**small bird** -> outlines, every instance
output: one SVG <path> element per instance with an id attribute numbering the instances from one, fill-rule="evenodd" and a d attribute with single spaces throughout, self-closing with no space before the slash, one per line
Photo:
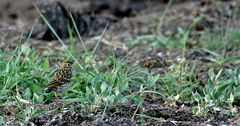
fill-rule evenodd
<path id="1" fill-rule="evenodd" d="M 52 91 L 61 93 L 62 92 L 71 86 L 72 76 L 72 69 L 74 65 L 74 61 L 72 60 L 65 60 L 62 64 L 53 78 L 49 83 L 45 89 L 45 93 L 49 93 L 52 92 Z"/>

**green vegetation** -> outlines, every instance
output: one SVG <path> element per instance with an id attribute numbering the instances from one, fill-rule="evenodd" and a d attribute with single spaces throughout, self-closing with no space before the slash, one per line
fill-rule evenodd
<path id="1" fill-rule="evenodd" d="M 212 64 L 213 67 L 208 71 L 209 79 L 205 82 L 203 87 L 199 90 L 200 82 L 196 76 L 195 64 L 189 69 L 189 63 L 182 54 L 182 61 L 178 64 L 172 64 L 171 69 L 163 74 L 153 73 L 142 67 L 124 63 L 127 58 L 119 59 L 114 55 L 110 55 L 104 60 L 100 61 L 96 59 L 96 53 L 100 40 L 97 42 L 96 46 L 92 52 L 88 51 L 82 42 L 82 47 L 76 47 L 76 42 L 73 38 L 72 31 L 78 30 L 69 28 L 69 33 L 71 44 L 69 49 L 63 54 L 55 54 L 62 60 L 66 57 L 72 57 L 76 62 L 73 72 L 74 78 L 72 87 L 63 94 L 62 101 L 67 103 L 76 102 L 81 106 L 86 107 L 85 111 L 95 111 L 119 104 L 130 102 L 140 105 L 145 101 L 144 97 L 147 93 L 156 99 L 166 99 L 178 101 L 182 103 L 198 103 L 193 108 L 193 112 L 199 115 L 206 115 L 209 108 L 214 107 L 224 107 L 228 108 L 230 114 L 236 113 L 233 103 L 240 100 L 240 76 L 238 72 L 238 68 L 232 69 L 214 69 L 216 65 L 220 65 L 226 62 L 239 62 L 238 57 L 217 57 Z M 21 44 L 13 51 L 0 52 L 0 102 L 1 106 L 10 107 L 12 106 L 20 109 L 14 117 L 18 122 L 23 123 L 31 117 L 45 113 L 44 110 L 39 109 L 34 105 L 46 103 L 55 99 L 52 94 L 44 94 L 43 90 L 54 74 L 56 67 L 49 62 L 51 55 L 47 56 L 39 56 L 36 51 L 27 44 Z M 156 45 L 164 45 L 165 48 L 172 49 L 182 49 L 184 53 L 188 51 L 186 44 L 189 40 L 189 31 L 182 31 L 177 38 L 168 38 L 162 35 L 158 36 L 154 35 L 142 36 L 135 40 L 128 40 L 129 46 L 136 46 L 135 44 L 141 45 L 144 40 L 150 43 L 146 43 L 150 49 Z M 209 50 L 222 48 L 226 45 L 233 44 L 239 45 L 239 30 L 234 30 L 226 33 L 224 39 L 220 36 L 214 37 L 210 35 L 202 39 L 202 47 Z M 0 115 L 0 124 L 3 124 L 7 117 L 6 115 Z M 86 51 L 80 55 L 77 48 L 82 48 Z M 63 41 L 59 37 L 59 41 L 67 48 Z M 77 57 L 81 57 L 80 61 Z M 79 34 L 80 41 L 81 39 Z"/>

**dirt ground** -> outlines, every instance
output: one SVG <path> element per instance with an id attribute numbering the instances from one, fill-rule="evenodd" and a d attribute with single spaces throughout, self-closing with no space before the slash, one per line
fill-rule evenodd
<path id="1" fill-rule="evenodd" d="M 240 1 L 236 0 L 221 0 L 217 1 L 211 0 L 177 0 L 173 2 L 171 6 L 167 9 L 168 4 L 168 0 L 148 0 L 144 1 L 138 0 L 120 0 L 121 7 L 118 2 L 113 2 L 109 0 L 90 1 L 86 0 L 60 0 L 66 9 L 80 14 L 85 13 L 94 12 L 94 16 L 109 16 L 103 22 L 106 20 L 110 22 L 99 49 L 99 54 L 107 54 L 112 52 L 114 47 L 116 55 L 120 57 L 127 54 L 130 55 L 126 63 L 134 64 L 149 68 L 149 70 L 159 73 L 163 72 L 169 66 L 174 63 L 178 63 L 179 59 L 182 55 L 182 51 L 178 50 L 170 51 L 163 48 L 159 48 L 148 51 L 146 48 L 139 46 L 128 48 L 126 44 L 120 42 L 130 38 L 135 39 L 142 35 L 147 35 L 156 34 L 158 30 L 167 36 L 174 36 L 178 34 L 178 27 L 188 28 L 197 16 L 203 16 L 203 20 L 201 20 L 191 32 L 191 37 L 194 38 L 208 34 L 209 28 L 213 33 L 217 34 L 225 27 L 240 27 L 240 16 L 235 14 L 240 12 Z M 164 106 L 162 99 L 150 99 L 139 107 L 133 104 L 129 104 L 116 106 L 107 109 L 105 118 L 101 120 L 101 108 L 98 112 L 88 113 L 84 113 L 80 108 L 73 112 L 68 111 L 50 115 L 45 115 L 29 119 L 29 122 L 25 125 L 56 125 L 60 126 L 69 125 L 78 125 L 117 126 L 117 125 L 126 126 L 144 125 L 149 126 L 155 125 L 170 126 L 186 126 L 205 125 L 209 124 L 214 125 L 236 125 L 240 124 L 240 120 L 239 115 L 235 117 L 213 111 L 206 117 L 200 117 L 193 114 L 191 109 L 191 105 L 184 105 L 181 103 L 174 107 Z M 53 37 L 47 38 L 48 40 L 44 40 L 44 35 L 42 36 L 40 31 L 47 29 L 42 29 L 43 25 L 40 20 L 40 17 L 33 5 L 39 5 L 52 2 L 55 0 L 46 0 L 42 1 L 34 0 L 0 0 L 0 46 L 1 50 L 6 50 L 11 49 L 20 44 L 20 38 L 25 39 L 30 30 L 34 26 L 35 28 L 33 32 L 33 38 L 28 41 L 32 47 L 37 49 L 40 54 L 47 55 L 49 48 L 54 49 L 56 52 L 64 50 L 61 44 Z M 203 82 L 207 80 L 207 73 L 212 61 L 208 59 L 215 56 L 201 50 L 194 49 L 199 47 L 197 38 L 196 41 L 192 41 L 187 45 L 190 51 L 185 54 L 189 62 L 197 62 L 198 64 L 196 69 L 198 74 L 198 79 Z M 101 22 L 103 18 L 96 18 L 100 22 L 94 33 L 83 34 L 84 41 L 89 48 L 93 47 L 106 25 Z M 62 103 L 52 103 L 44 105 L 39 105 L 39 108 L 48 109 L 60 107 Z M 239 51 L 230 46 L 225 55 L 239 56 Z M 157 121 L 151 118 L 144 118 L 139 115 L 139 110 L 143 110 L 145 115 L 150 117 L 161 118 L 168 121 Z M 167 10 L 161 29 L 158 29 L 160 17 L 163 15 L 164 10 Z M 234 68 L 240 64 L 226 63 L 222 66 L 228 68 Z M 5 108 L 0 108 L 0 114 L 14 114 Z M 69 44 L 68 38 L 63 39 Z M 76 104 L 69 104 L 69 106 L 76 106 Z M 115 44 L 111 44 L 110 41 L 115 41 Z M 215 51 L 221 53 L 221 49 Z M 159 60 L 165 64 L 159 63 Z M 135 111 L 137 114 L 134 116 Z M 128 112 L 127 114 L 122 112 Z"/>

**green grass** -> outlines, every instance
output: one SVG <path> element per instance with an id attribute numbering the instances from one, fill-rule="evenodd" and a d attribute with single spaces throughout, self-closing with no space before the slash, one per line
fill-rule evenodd
<path id="1" fill-rule="evenodd" d="M 1 106 L 11 106 L 16 107 L 21 110 L 16 116 L 20 121 L 28 121 L 26 120 L 37 112 L 35 110 L 30 112 L 29 108 L 24 108 L 24 102 L 30 102 L 36 104 L 43 103 L 44 97 L 43 91 L 42 87 L 46 84 L 49 78 L 46 74 L 50 74 L 51 68 L 49 68 L 48 59 L 47 57 L 43 59 L 37 55 L 37 53 L 31 49 L 28 45 L 24 44 L 12 51 L 8 52 L 0 52 L 1 58 L 0 67 L 1 71 L 0 76 L 0 80 L 1 86 L 0 84 L 1 91 L 0 89 L 1 99 L 0 97 Z"/>
<path id="2" fill-rule="evenodd" d="M 138 96 L 146 91 L 146 87 L 149 91 L 155 85 L 156 81 L 159 77 L 150 75 L 146 70 L 141 69 L 131 66 L 125 64 L 120 60 L 113 56 L 110 56 L 103 65 L 93 62 L 97 64 L 92 64 L 92 61 L 86 60 L 85 59 L 81 66 L 86 69 L 83 72 L 80 67 L 76 65 L 73 70 L 74 78 L 74 86 L 65 93 L 63 98 L 63 102 L 77 102 L 80 104 L 85 105 L 86 109 L 93 111 L 96 107 L 118 105 L 116 104 L 125 103 L 132 99 L 137 103 L 142 99 Z M 49 101 L 55 98 L 50 95 L 44 94 L 43 90 L 54 74 L 56 68 L 49 65 L 49 61 L 48 57 L 44 57 L 38 56 L 36 51 L 32 49 L 27 45 L 23 44 L 13 51 L 0 53 L 1 59 L 0 66 L 1 74 L 0 72 L 1 83 L 0 87 L 1 99 L 0 97 L 1 106 L 12 106 L 16 107 L 21 111 L 15 115 L 17 120 L 21 122 L 26 122 L 29 118 L 45 112 L 42 109 L 41 111 L 34 107 L 35 104 L 43 104 L 47 100 Z M 133 92 L 132 93 L 131 86 L 137 87 L 141 87 L 139 91 Z M 108 71 L 100 71 L 104 68 L 112 66 L 112 69 Z M 90 58 L 94 61 L 94 56 Z M 84 59 L 88 58 L 87 54 Z M 3 121 L 4 116 L 1 116 Z M 24 106 L 26 103 L 28 107 Z M 90 108 L 86 107 L 90 106 Z"/>

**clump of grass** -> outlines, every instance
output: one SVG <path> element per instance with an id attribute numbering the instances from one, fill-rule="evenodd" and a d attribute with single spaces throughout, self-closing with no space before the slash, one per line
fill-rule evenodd
<path id="1" fill-rule="evenodd" d="M 1 92 L 1 96 L 4 96 L 9 93 L 16 95 L 21 89 L 18 88 L 23 87 L 27 90 L 31 90 L 36 94 L 31 94 L 28 92 L 24 92 L 26 97 L 34 97 L 35 95 L 39 96 L 39 97 L 35 99 L 35 102 L 39 103 L 43 102 L 42 90 L 41 88 L 43 85 L 47 80 L 48 79 L 44 77 L 44 73 L 49 72 L 49 69 L 50 70 L 48 61 L 46 58 L 43 62 L 39 57 L 36 52 L 32 51 L 28 45 L 24 44 L 17 48 L 15 51 L 11 52 L 1 52 L 2 54 L 2 61 L 0 64 L 1 74 Z"/>
<path id="2" fill-rule="evenodd" d="M 14 51 L 4 52 L 0 52 L 1 57 L 0 68 L 0 89 L 1 87 L 0 93 L 1 95 L 0 100 L 1 106 L 9 106 L 18 108 L 19 112 L 15 114 L 16 118 L 22 121 L 27 121 L 31 116 L 36 114 L 35 108 L 29 108 L 24 105 L 29 104 L 40 104 L 44 102 L 44 96 L 42 87 L 46 84 L 49 78 L 46 74 L 53 70 L 49 66 L 48 58 L 43 59 L 34 51 L 27 44 L 23 44 L 15 49 Z"/>
<path id="3" fill-rule="evenodd" d="M 203 47 L 211 50 L 223 49 L 227 47 L 228 48 L 233 48 L 237 47 L 237 49 L 239 48 L 240 40 L 239 41 L 240 34 L 240 30 L 235 28 L 229 28 L 229 30 L 228 30 L 223 34 L 211 34 L 204 36 L 201 37 L 200 40 L 202 44 Z"/>
<path id="4" fill-rule="evenodd" d="M 198 114 L 206 114 L 206 110 L 209 108 L 214 107 L 221 107 L 225 106 L 226 107 L 230 110 L 229 112 L 234 115 L 237 112 L 235 106 L 234 108 L 233 103 L 240 100 L 239 98 L 240 94 L 239 91 L 240 87 L 239 82 L 240 80 L 239 75 L 236 70 L 227 69 L 224 74 L 223 69 L 221 69 L 216 75 L 213 71 L 213 69 L 210 69 L 209 72 L 210 79 L 208 81 L 203 90 L 203 93 L 201 93 L 195 92 L 193 95 L 194 99 L 198 102 L 198 106 L 196 110 L 195 108 L 195 112 Z"/>

